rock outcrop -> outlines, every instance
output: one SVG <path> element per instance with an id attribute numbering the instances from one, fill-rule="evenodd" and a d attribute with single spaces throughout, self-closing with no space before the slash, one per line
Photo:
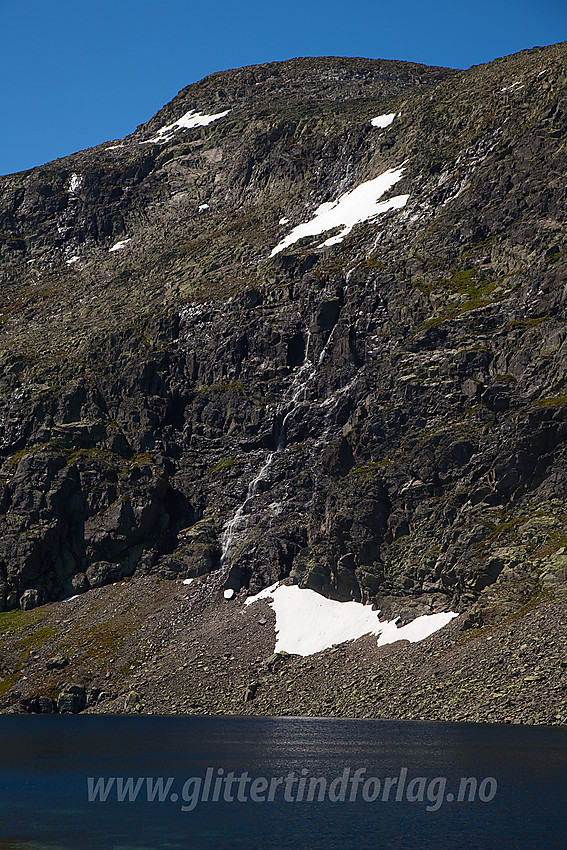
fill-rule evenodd
<path id="1" fill-rule="evenodd" d="M 396 613 L 475 607 L 471 624 L 488 620 L 565 581 L 567 496 L 567 354 L 565 242 L 567 148 L 567 48 L 564 44 L 525 52 L 461 72 L 397 62 L 349 59 L 302 59 L 216 74 L 186 89 L 130 137 L 0 180 L 1 335 L 0 492 L 0 611 L 25 610 L 139 573 L 186 579 L 217 571 L 225 587 L 254 591 L 285 577 L 335 598 L 373 602 Z M 337 242 L 338 227 L 274 250 L 296 227 L 358 186 L 396 168 L 401 173 L 382 206 Z M 205 124 L 158 133 L 191 111 L 216 118 Z M 370 123 L 379 114 L 397 115 L 385 129 Z M 59 710 L 75 711 L 77 694 L 67 693 Z"/>

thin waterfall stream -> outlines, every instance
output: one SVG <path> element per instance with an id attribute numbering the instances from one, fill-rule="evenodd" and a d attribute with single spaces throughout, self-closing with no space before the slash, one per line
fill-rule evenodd
<path id="1" fill-rule="evenodd" d="M 290 398 L 278 406 L 276 415 L 281 415 L 285 410 L 279 432 L 275 451 L 271 451 L 257 474 L 248 486 L 246 496 L 244 500 L 224 529 L 221 540 L 221 552 L 220 569 L 230 569 L 230 554 L 232 549 L 233 541 L 245 515 L 247 507 L 258 493 L 260 485 L 272 463 L 275 455 L 283 450 L 286 444 L 286 428 L 289 418 L 293 414 L 302 398 L 306 388 L 316 373 L 316 369 L 309 357 L 309 350 L 312 332 L 308 331 L 305 351 L 304 360 L 293 379 L 289 391 Z"/>
<path id="2" fill-rule="evenodd" d="M 286 445 L 287 423 L 302 400 L 307 387 L 317 373 L 317 369 L 323 362 L 337 326 L 338 319 L 333 326 L 325 343 L 317 359 L 316 365 L 310 360 L 309 353 L 312 332 L 308 329 L 304 358 L 291 383 L 287 399 L 278 406 L 276 415 L 284 413 L 280 428 L 275 451 L 271 451 L 257 474 L 248 486 L 246 496 L 232 518 L 224 528 L 221 540 L 221 551 L 220 568 L 229 571 L 231 563 L 230 557 L 234 539 L 245 515 L 248 505 L 258 494 L 261 482 L 264 480 L 276 454 L 284 450 Z M 343 295 L 343 307 L 345 302 L 349 286 L 349 273 Z M 227 590 L 224 595 L 231 594 L 226 598 L 231 598 L 233 591 Z"/>

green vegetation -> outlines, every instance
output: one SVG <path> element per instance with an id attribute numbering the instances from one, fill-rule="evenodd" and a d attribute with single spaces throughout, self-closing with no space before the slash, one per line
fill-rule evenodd
<path id="1" fill-rule="evenodd" d="M 141 452 L 134 455 L 130 458 L 128 462 L 133 466 L 137 466 L 148 465 L 153 462 L 153 458 L 151 454 L 147 452 Z"/>
<path id="2" fill-rule="evenodd" d="M 514 530 L 524 523 L 529 518 L 526 516 L 507 519 L 495 524 L 489 521 L 484 523 L 490 528 L 490 532 L 487 541 L 491 541 Z"/>
<path id="3" fill-rule="evenodd" d="M 128 640 L 128 631 L 126 627 L 127 624 L 121 620 L 115 619 L 98 624 L 87 629 L 81 634 L 81 639 L 84 647 L 88 647 L 85 653 L 85 657 L 99 661 L 116 652 L 121 643 Z M 77 641 L 77 636 L 75 636 L 73 641 Z"/>
<path id="4" fill-rule="evenodd" d="M 214 473 L 233 467 L 236 461 L 232 458 L 227 458 L 222 460 L 217 463 L 215 467 L 210 470 L 213 474 Z"/>
<path id="5" fill-rule="evenodd" d="M 22 671 L 18 670 L 9 674 L 0 679 L 0 698 L 14 686 L 18 679 Z"/>
<path id="6" fill-rule="evenodd" d="M 27 447 L 18 451 L 8 459 L 7 464 L 6 464 L 8 468 L 14 466 L 24 457 L 32 451 L 32 448 Z"/>
<path id="7" fill-rule="evenodd" d="M 536 401 L 536 406 L 544 408 L 558 408 L 564 406 L 567 402 L 567 395 L 563 395 L 561 396 L 557 396 L 545 397 L 541 398 Z"/>
<path id="8" fill-rule="evenodd" d="M 392 462 L 388 456 L 378 461 L 365 463 L 354 468 L 349 471 L 347 477 L 357 476 L 360 475 L 364 476 L 364 480 L 371 478 L 378 474 L 378 473 Z"/>
<path id="9" fill-rule="evenodd" d="M 201 394 L 208 392 L 214 392 L 221 391 L 219 392 L 235 391 L 242 395 L 245 395 L 245 385 L 240 381 L 235 381 L 228 383 L 215 383 L 201 387 L 198 392 Z"/>
<path id="10" fill-rule="evenodd" d="M 453 291 L 465 295 L 470 299 L 479 299 L 490 294 L 493 290 L 496 284 L 492 281 L 484 279 L 483 275 L 473 268 L 464 270 L 451 270 L 451 277 L 449 283 L 449 288 Z"/>
<path id="11" fill-rule="evenodd" d="M 139 649 L 118 669 L 118 676 L 125 680 L 140 667 L 144 659 L 141 649 Z"/>
<path id="12" fill-rule="evenodd" d="M 74 464 L 80 461 L 97 461 L 107 466 L 111 461 L 122 460 L 119 455 L 106 449 L 94 446 L 93 447 L 67 450 L 67 463 Z"/>
<path id="13" fill-rule="evenodd" d="M 438 326 L 448 320 L 454 319 L 467 313 L 500 300 L 502 296 L 496 298 L 492 297 L 496 286 L 496 281 L 486 279 L 483 274 L 476 269 L 471 268 L 462 270 L 451 269 L 449 279 L 445 277 L 437 277 L 434 282 L 428 283 L 418 280 L 414 282 L 413 286 L 436 301 L 443 303 L 444 297 L 448 292 L 455 296 L 460 296 L 466 300 L 446 306 L 439 315 L 430 317 L 419 325 L 417 332 L 425 330 L 430 327 Z"/>
<path id="14" fill-rule="evenodd" d="M 513 329 L 526 330 L 536 327 L 549 320 L 549 316 L 545 316 L 529 319 L 517 319 L 509 322 L 504 325 L 501 330 Z"/>
<path id="15" fill-rule="evenodd" d="M 226 383 L 215 383 L 200 387 L 198 393 L 201 395 L 208 393 L 221 393 L 234 392 L 244 399 L 251 401 L 256 405 L 262 402 L 262 398 L 249 387 L 239 380 Z"/>
<path id="16" fill-rule="evenodd" d="M 50 625 L 46 625 L 33 631 L 33 632 L 21 639 L 17 644 L 18 647 L 29 652 L 33 649 L 38 648 L 56 636 L 57 633 L 54 627 Z"/>
<path id="17" fill-rule="evenodd" d="M 15 646 L 20 652 L 15 670 L 0 678 L 0 697 L 9 691 L 17 682 L 21 674 L 23 665 L 27 662 L 32 651 L 39 648 L 57 635 L 56 629 L 52 626 L 33 627 L 45 617 L 45 608 L 38 608 L 30 611 L 24 611 L 17 609 L 7 612 L 0 613 L 0 637 L 4 636 L 8 640 L 16 638 Z"/>
<path id="18" fill-rule="evenodd" d="M 45 610 L 41 608 L 37 608 L 29 611 L 23 611 L 19 609 L 0 613 L 0 634 L 12 634 L 20 632 L 42 620 L 45 615 Z"/>

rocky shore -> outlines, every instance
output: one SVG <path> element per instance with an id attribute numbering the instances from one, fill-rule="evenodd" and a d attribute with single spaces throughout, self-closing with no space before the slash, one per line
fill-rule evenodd
<path id="1" fill-rule="evenodd" d="M 48 712 L 275 715 L 333 716 L 547 724 L 567 724 L 567 587 L 543 593 L 513 615 L 487 627 L 466 628 L 466 614 L 419 643 L 400 642 L 377 648 L 377 637 L 369 635 L 308 657 L 275 653 L 275 616 L 264 600 L 245 607 L 241 598 L 226 601 L 209 576 L 186 586 L 179 582 L 135 578 L 96 590 L 68 602 L 52 603 L 30 612 L 14 612 L 10 621 L 2 617 L 0 687 L 0 709 L 3 713 Z"/>

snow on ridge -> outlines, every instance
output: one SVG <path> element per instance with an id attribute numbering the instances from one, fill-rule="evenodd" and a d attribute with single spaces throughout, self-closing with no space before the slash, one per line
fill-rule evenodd
<path id="1" fill-rule="evenodd" d="M 306 656 L 327 649 L 336 644 L 355 639 L 367 634 L 375 634 L 378 638 L 377 645 L 381 646 L 401 640 L 419 642 L 440 629 L 459 614 L 448 612 L 420 616 L 405 626 L 397 627 L 396 620 L 380 622 L 379 612 L 366 605 L 356 602 L 338 602 L 327 598 L 311 590 L 277 583 L 244 600 L 247 606 L 259 600 L 267 600 L 276 614 L 276 637 L 275 652 L 281 651 Z"/>
<path id="2" fill-rule="evenodd" d="M 502 93 L 519 91 L 519 90 L 524 88 L 526 86 L 517 82 L 516 82 L 511 85 L 507 87 L 502 88 L 500 91 Z"/>
<path id="3" fill-rule="evenodd" d="M 371 180 L 367 181 L 348 191 L 332 202 L 326 202 L 319 206 L 311 220 L 295 227 L 271 252 L 272 257 L 304 237 L 317 235 L 338 227 L 342 227 L 340 233 L 324 241 L 319 247 L 335 245 L 342 241 L 351 231 L 355 224 L 363 222 L 391 209 L 401 209 L 406 203 L 410 195 L 400 195 L 383 202 L 378 201 L 393 185 L 401 179 L 404 168 L 390 169 Z"/>
<path id="4" fill-rule="evenodd" d="M 67 190 L 69 194 L 75 194 L 82 184 L 83 178 L 82 176 L 76 173 L 72 173 L 69 184 L 68 190 Z"/>
<path id="5" fill-rule="evenodd" d="M 158 130 L 155 136 L 148 140 L 141 142 L 141 144 L 156 143 L 164 143 L 170 140 L 179 129 L 188 129 L 201 126 L 206 126 L 215 121 L 227 115 L 231 111 L 229 110 L 212 115 L 203 114 L 191 109 L 190 111 L 184 114 L 181 118 L 169 125 L 164 126 Z"/>
<path id="6" fill-rule="evenodd" d="M 122 250 L 131 240 L 131 238 L 127 238 L 116 242 L 110 249 L 109 247 L 109 252 L 113 252 L 115 251 Z"/>
<path id="7" fill-rule="evenodd" d="M 374 127 L 383 129 L 387 127 L 392 124 L 393 120 L 397 117 L 397 113 L 391 113 L 378 116 L 372 119 L 370 123 Z"/>

